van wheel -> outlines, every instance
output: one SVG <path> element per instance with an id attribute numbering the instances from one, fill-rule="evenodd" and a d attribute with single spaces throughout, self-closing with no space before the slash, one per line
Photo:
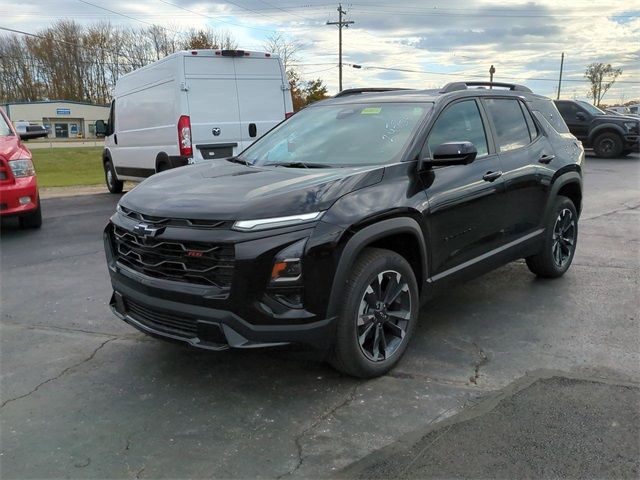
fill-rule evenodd
<path id="1" fill-rule="evenodd" d="M 546 227 L 543 247 L 540 253 L 526 258 L 526 263 L 531 272 L 542 278 L 556 278 L 562 276 L 570 266 L 575 252 L 578 235 L 578 217 L 576 209 L 573 203 L 568 197 L 558 196 L 552 213 Z"/>
<path id="2" fill-rule="evenodd" d="M 110 160 L 106 160 L 104 163 L 105 179 L 106 185 L 109 191 L 110 192 L 116 194 L 123 192 L 123 181 L 118 180 L 114 169 Z"/>
<path id="3" fill-rule="evenodd" d="M 597 156 L 603 158 L 612 158 L 619 157 L 623 150 L 623 142 L 621 138 L 618 134 L 610 132 L 606 132 L 596 137 L 593 147 Z"/>
<path id="4" fill-rule="evenodd" d="M 36 210 L 30 213 L 23 215 L 19 217 L 19 226 L 24 229 L 31 228 L 40 228 L 42 224 L 41 206 L 39 198 L 38 203 Z"/>
<path id="5" fill-rule="evenodd" d="M 170 169 L 170 165 L 165 161 L 159 161 L 156 168 L 156 173 L 159 173 Z"/>
<path id="6" fill-rule="evenodd" d="M 369 378 L 383 375 L 394 367 L 405 351 L 416 326 L 419 309 L 419 299 L 417 283 L 412 268 L 403 257 L 392 251 L 368 247 L 358 258 L 353 267 L 342 298 L 342 306 L 338 319 L 335 343 L 331 363 L 337 370 L 356 377 Z"/>

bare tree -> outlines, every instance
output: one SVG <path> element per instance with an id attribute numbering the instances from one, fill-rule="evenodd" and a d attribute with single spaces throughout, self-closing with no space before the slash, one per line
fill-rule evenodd
<path id="1" fill-rule="evenodd" d="M 186 36 L 181 43 L 181 48 L 186 50 L 195 49 L 236 49 L 238 45 L 229 32 L 225 30 L 218 30 L 209 28 L 207 29 L 192 29 L 187 32 Z"/>
<path id="2" fill-rule="evenodd" d="M 278 55 L 282 61 L 285 71 L 288 72 L 293 68 L 293 64 L 299 61 L 298 53 L 301 47 L 299 43 L 290 39 L 280 32 L 273 32 L 266 40 L 263 46 L 267 52 L 273 53 Z"/>
<path id="3" fill-rule="evenodd" d="M 602 100 L 607 91 L 613 86 L 618 76 L 622 74 L 622 68 L 615 68 L 610 65 L 612 64 L 597 63 L 593 63 L 587 66 L 584 76 L 590 81 L 590 87 L 588 93 L 593 99 L 593 105 L 600 106 Z"/>

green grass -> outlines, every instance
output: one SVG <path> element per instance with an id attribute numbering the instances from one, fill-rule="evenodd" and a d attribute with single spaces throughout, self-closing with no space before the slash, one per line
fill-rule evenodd
<path id="1" fill-rule="evenodd" d="M 51 187 L 85 185 L 92 185 L 104 183 L 104 176 L 101 158 L 102 147 L 78 147 L 76 148 L 44 148 L 31 150 L 37 175 L 38 185 L 42 187 Z"/>

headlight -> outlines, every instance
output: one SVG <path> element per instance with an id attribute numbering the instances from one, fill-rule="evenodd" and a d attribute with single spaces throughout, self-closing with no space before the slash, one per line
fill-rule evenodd
<path id="1" fill-rule="evenodd" d="M 31 160 L 29 159 L 20 159 L 16 160 L 12 160 L 8 162 L 13 174 L 15 178 L 34 176 L 35 174 L 35 169 Z"/>
<path id="2" fill-rule="evenodd" d="M 323 212 L 316 212 L 312 213 L 288 216 L 263 219 L 249 220 L 236 221 L 233 226 L 233 230 L 246 231 L 257 231 L 272 228 L 289 226 L 318 220 L 322 216 Z"/>
<path id="3" fill-rule="evenodd" d="M 635 122 L 625 122 L 624 125 L 628 133 L 638 133 L 639 129 L 639 123 Z"/>

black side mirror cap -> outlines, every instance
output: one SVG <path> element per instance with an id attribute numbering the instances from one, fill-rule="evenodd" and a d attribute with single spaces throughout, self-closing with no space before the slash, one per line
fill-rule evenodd
<path id="1" fill-rule="evenodd" d="M 105 136 L 107 133 L 107 125 L 104 120 L 97 120 L 95 123 L 95 134 L 98 135 Z"/>
<path id="2" fill-rule="evenodd" d="M 477 155 L 477 150 L 474 144 L 465 140 L 464 142 L 451 142 L 443 143 L 436 147 L 433 153 L 433 158 L 426 158 L 421 160 L 420 165 L 420 169 L 432 166 L 465 165 L 473 162 Z"/>

